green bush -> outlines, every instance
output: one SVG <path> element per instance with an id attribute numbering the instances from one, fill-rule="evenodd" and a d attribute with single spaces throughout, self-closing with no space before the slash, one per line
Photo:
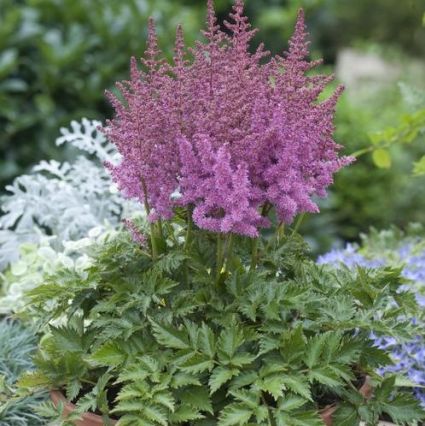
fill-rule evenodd
<path id="1" fill-rule="evenodd" d="M 132 243 L 122 234 L 95 249 L 94 262 L 84 278 L 64 267 L 31 292 L 32 305 L 43 322 L 48 318 L 62 318 L 61 325 L 51 325 L 41 341 L 35 361 L 38 370 L 20 381 L 21 386 L 62 388 L 69 399 L 76 401 L 79 412 L 100 410 L 105 416 L 120 416 L 120 425 L 254 425 L 323 425 L 317 411 L 334 400 L 341 401 L 335 416 L 336 424 L 357 424 L 362 419 L 373 425 L 384 412 L 400 424 L 410 424 L 423 416 L 416 401 L 396 383 L 393 375 L 381 376 L 375 372 L 376 368 L 392 364 L 385 351 L 374 347 L 370 336 L 372 332 L 402 338 L 416 332 L 408 318 L 416 314 L 414 295 L 398 291 L 402 283 L 397 271 L 387 270 L 378 271 L 336 272 L 319 267 L 306 256 L 304 243 L 295 235 L 285 238 L 277 236 L 268 241 L 259 241 L 259 262 L 257 268 L 250 268 L 251 244 L 245 239 L 234 236 L 233 250 L 226 244 L 227 260 L 221 272 L 215 260 L 216 238 L 210 233 L 195 230 L 189 245 L 180 242 L 186 229 L 174 232 L 167 226 L 168 253 L 155 260 L 142 248 Z M 356 388 L 368 374 L 375 385 L 374 396 L 369 400 L 362 397 Z M 61 406 L 55 411 L 44 406 L 45 412 L 60 418 Z"/>

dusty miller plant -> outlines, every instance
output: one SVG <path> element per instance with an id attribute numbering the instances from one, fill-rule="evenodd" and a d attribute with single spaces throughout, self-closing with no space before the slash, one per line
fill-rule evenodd
<path id="1" fill-rule="evenodd" d="M 31 174 L 20 176 L 10 185 L 6 187 L 7 194 L 1 198 L 1 209 L 3 214 L 0 218 L 0 269 L 19 259 L 19 247 L 23 242 L 37 243 L 45 236 L 51 236 L 51 244 L 56 249 L 62 249 L 63 241 L 81 239 L 92 228 L 109 223 L 118 224 L 126 204 L 114 188 L 109 175 L 105 171 L 102 164 L 105 160 L 114 163 L 120 159 L 113 145 L 107 141 L 103 134 L 97 130 L 100 122 L 83 119 L 80 123 L 72 122 L 70 129 L 61 129 L 62 136 L 55 141 L 59 145 L 68 144 L 79 150 L 81 154 L 72 162 L 42 161 L 32 169 Z"/>

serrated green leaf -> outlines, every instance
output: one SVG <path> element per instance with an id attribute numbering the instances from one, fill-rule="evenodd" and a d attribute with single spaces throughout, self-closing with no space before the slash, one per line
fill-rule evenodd
<path id="1" fill-rule="evenodd" d="M 239 371 L 235 369 L 227 368 L 219 366 L 214 369 L 210 377 L 209 381 L 210 395 L 217 391 L 220 387 L 229 381 L 233 377 L 237 375 Z"/>
<path id="2" fill-rule="evenodd" d="M 82 387 L 82 385 L 80 381 L 75 379 L 71 380 L 70 380 L 66 387 L 66 396 L 69 401 L 73 401 L 78 395 Z"/>
<path id="3" fill-rule="evenodd" d="M 152 326 L 154 336 L 157 342 L 166 347 L 172 349 L 189 349 L 190 347 L 187 335 L 182 331 L 176 329 L 172 327 L 161 325 L 157 323 L 151 319 L 150 321 Z"/>
<path id="4" fill-rule="evenodd" d="M 59 326 L 60 327 L 50 326 L 50 329 L 54 339 L 57 343 L 57 347 L 64 352 L 84 352 L 84 345 L 81 337 L 78 331 L 71 327 Z"/>
<path id="5" fill-rule="evenodd" d="M 175 408 L 175 401 L 172 394 L 170 392 L 166 392 L 162 391 L 164 392 L 157 393 L 153 396 L 152 400 L 156 403 L 167 408 L 172 412 L 174 412 Z"/>
<path id="6" fill-rule="evenodd" d="M 338 376 L 330 369 L 327 366 L 322 368 L 317 368 L 310 370 L 309 375 L 309 380 L 312 381 L 314 380 L 321 384 L 333 388 L 342 386 L 341 380 L 338 380 Z"/>
<path id="7" fill-rule="evenodd" d="M 253 384 L 258 378 L 258 373 L 254 371 L 247 371 L 243 372 L 240 372 L 238 376 L 233 379 L 231 383 L 231 390 L 236 389 L 244 387 Z"/>
<path id="8" fill-rule="evenodd" d="M 275 411 L 274 416 L 277 426 L 323 426 L 324 424 L 323 420 L 319 416 L 317 412 L 313 411 L 305 411 L 293 412 L 289 415 L 286 413 L 279 411 Z"/>
<path id="9" fill-rule="evenodd" d="M 283 376 L 283 382 L 286 387 L 291 391 L 311 401 L 312 399 L 309 385 L 303 377 L 293 375 L 291 376 Z"/>
<path id="10" fill-rule="evenodd" d="M 257 381 L 257 385 L 261 388 L 260 389 L 271 394 L 276 401 L 279 397 L 283 396 L 283 392 L 286 388 L 282 375 L 275 375 L 273 376 L 269 376 L 265 378 L 260 381 Z"/>
<path id="11" fill-rule="evenodd" d="M 204 411 L 213 414 L 212 402 L 211 401 L 210 396 L 207 390 L 203 387 L 195 386 L 185 388 L 181 394 L 180 398 L 183 404 L 188 405 L 200 411 Z"/>
<path id="12" fill-rule="evenodd" d="M 199 347 L 200 351 L 207 355 L 212 359 L 215 357 L 216 347 L 216 341 L 215 336 L 211 328 L 204 323 L 203 323 L 199 333 Z"/>
<path id="13" fill-rule="evenodd" d="M 221 411 L 219 419 L 217 425 L 220 426 L 245 425 L 249 422 L 249 420 L 253 414 L 251 409 L 242 404 L 234 403 L 236 404 L 229 404 Z"/>
<path id="14" fill-rule="evenodd" d="M 404 422 L 410 424 L 414 422 L 425 418 L 425 414 L 418 401 L 413 396 L 406 394 L 398 394 L 395 398 L 391 399 L 388 403 L 382 403 L 382 410 L 390 416 L 394 422 L 399 423 Z"/>
<path id="15" fill-rule="evenodd" d="M 222 330 L 218 342 L 218 348 L 219 358 L 225 360 L 230 360 L 235 354 L 238 349 L 244 342 L 244 337 L 242 332 L 239 327 L 235 326 Z"/>
<path id="16" fill-rule="evenodd" d="M 280 399 L 278 407 L 279 410 L 284 411 L 290 412 L 297 409 L 302 407 L 303 406 L 308 402 L 307 400 L 296 395 L 290 394 L 286 394 Z"/>
<path id="17" fill-rule="evenodd" d="M 145 405 L 143 408 L 143 413 L 148 419 L 158 423 L 163 426 L 167 426 L 168 424 L 168 416 L 165 410 L 161 408 L 158 407 Z"/>
<path id="18" fill-rule="evenodd" d="M 243 403 L 252 409 L 255 409 L 259 404 L 260 395 L 259 390 L 250 389 L 250 390 L 243 389 L 239 389 L 237 390 L 231 390 L 229 393 L 239 402 Z"/>
<path id="19" fill-rule="evenodd" d="M 326 339 L 328 335 L 326 332 L 325 334 L 319 335 L 312 338 L 308 341 L 306 358 L 305 359 L 305 363 L 310 369 L 317 364 L 320 358 Z"/>
<path id="20" fill-rule="evenodd" d="M 214 367 L 214 361 L 207 356 L 206 355 L 198 354 L 193 353 L 193 355 L 180 364 L 180 369 L 187 373 L 191 373 L 196 374 L 201 373 L 205 371 L 211 371 Z"/>
<path id="21" fill-rule="evenodd" d="M 300 360 L 304 358 L 305 354 L 305 345 L 306 345 L 304 333 L 301 324 L 294 329 L 287 332 L 282 333 L 282 337 L 280 346 L 281 352 L 285 359 L 288 363 L 294 362 L 296 360 Z"/>
<path id="22" fill-rule="evenodd" d="M 170 384 L 172 388 L 177 389 L 187 386 L 192 385 L 196 385 L 200 386 L 202 384 L 199 380 L 195 375 L 183 372 L 179 372 L 173 375 L 173 376 Z"/>
<path id="23" fill-rule="evenodd" d="M 120 426 L 157 426 L 157 424 L 141 416 L 142 415 L 125 414 L 125 415 L 121 417 L 119 422 Z"/>
<path id="24" fill-rule="evenodd" d="M 119 365 L 123 363 L 126 359 L 126 355 L 123 351 L 121 346 L 116 342 L 110 341 L 112 342 L 107 342 L 99 348 L 90 356 L 89 360 L 93 361 L 101 365 L 114 367 Z"/>
<path id="25" fill-rule="evenodd" d="M 360 422 L 360 419 L 356 409 L 354 406 L 342 403 L 340 403 L 337 408 L 337 409 L 333 414 L 333 418 L 336 425 L 347 426 L 358 426 Z"/>
<path id="26" fill-rule="evenodd" d="M 192 407 L 186 404 L 183 404 L 176 408 L 174 413 L 170 415 L 170 421 L 174 423 L 182 423 L 202 419 L 205 417 L 202 413 L 200 413 L 198 409 Z"/>

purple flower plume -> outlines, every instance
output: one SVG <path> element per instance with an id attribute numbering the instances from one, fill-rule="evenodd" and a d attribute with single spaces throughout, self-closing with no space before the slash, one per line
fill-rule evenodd
<path id="1" fill-rule="evenodd" d="M 141 246 L 145 246 L 146 244 L 146 239 L 145 235 L 141 232 L 137 226 L 132 220 L 128 219 L 123 219 L 123 223 L 125 227 L 129 232 L 134 242 L 140 245 Z"/>
<path id="2" fill-rule="evenodd" d="M 208 0 L 207 28 L 203 33 L 207 41 L 185 51 L 181 26 L 177 30 L 174 60 L 170 64 L 161 58 L 153 21 L 149 23 L 148 45 L 140 70 L 135 59 L 131 60 L 131 80 L 117 84 L 124 102 L 109 94 L 117 116 L 106 124 L 105 133 L 116 145 L 122 156 L 119 166 L 107 165 L 125 196 L 136 198 L 150 206 L 150 220 L 172 218 L 174 206 L 191 206 L 195 223 L 201 228 L 219 232 L 230 232 L 255 237 L 259 228 L 268 226 L 270 222 L 259 213 L 265 204 L 274 207 L 280 220 L 289 224 L 298 213 L 319 211 L 311 197 L 326 195 L 326 189 L 332 182 L 334 173 L 353 159 L 338 156 L 339 146 L 332 140 L 335 104 L 343 88 L 338 87 L 333 95 L 321 102 L 317 99 L 333 76 L 305 75 L 320 62 L 309 62 L 303 11 L 299 12 L 294 34 L 290 41 L 288 53 L 265 60 L 269 55 L 261 44 L 254 53 L 250 53 L 250 43 L 255 33 L 244 14 L 243 0 L 236 0 L 229 21 L 224 22 L 227 32 L 222 31 L 217 23 L 212 0 Z M 177 188 L 181 197 L 172 197 Z"/>

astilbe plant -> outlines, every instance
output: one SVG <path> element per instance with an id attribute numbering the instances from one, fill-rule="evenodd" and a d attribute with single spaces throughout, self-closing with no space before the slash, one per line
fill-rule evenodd
<path id="1" fill-rule="evenodd" d="M 347 157 L 338 158 L 339 147 L 332 138 L 334 106 L 343 87 L 338 87 L 329 99 L 319 102 L 318 98 L 333 76 L 308 74 L 320 61 L 309 62 L 303 11 L 299 12 L 294 34 L 289 43 L 289 50 L 282 56 L 277 55 L 270 59 L 262 44 L 251 54 L 250 43 L 255 33 L 244 14 L 243 0 L 236 0 L 229 21 L 224 21 L 225 31 L 217 24 L 212 0 L 208 4 L 207 28 L 203 34 L 207 40 L 186 51 L 181 26 L 177 30 L 174 60 L 171 64 L 161 58 L 153 21 L 149 22 L 149 40 L 141 70 L 133 57 L 131 64 L 131 80 L 118 84 L 121 97 L 109 95 L 117 116 L 106 124 L 105 132 L 123 157 L 119 166 L 109 165 L 114 178 L 125 195 L 140 200 L 149 211 L 151 221 L 173 218 L 175 206 L 189 206 L 194 223 L 200 228 L 212 231 L 257 237 L 260 228 L 270 225 L 267 215 L 274 206 L 279 221 L 290 223 L 298 213 L 319 211 L 313 196 L 324 196 L 327 186 L 332 183 L 333 173 L 352 160 Z"/>
<path id="2" fill-rule="evenodd" d="M 400 339 L 415 332 L 414 325 L 397 317 L 411 315 L 416 309 L 409 293 L 400 292 L 401 281 L 398 272 L 387 269 L 374 272 L 359 270 L 358 275 L 345 271 L 334 272 L 324 269 L 306 257 L 305 245 L 299 237 L 276 238 L 262 248 L 262 262 L 253 271 L 245 267 L 250 245 L 236 244 L 237 250 L 228 262 L 226 277 L 215 286 L 211 271 L 215 269 L 214 243 L 205 232 L 196 230 L 197 234 L 185 255 L 179 243 L 169 244 L 168 253 L 155 260 L 123 232 L 100 245 L 94 246 L 91 255 L 93 262 L 84 277 L 65 267 L 58 270 L 30 293 L 31 304 L 40 322 L 63 319 L 45 330 L 35 359 L 36 371 L 23 377 L 20 382 L 21 387 L 61 388 L 77 406 L 77 413 L 99 410 L 103 415 L 117 418 L 119 426 L 234 426 L 246 425 L 269 426 L 319 426 L 324 424 L 319 414 L 323 407 L 338 400 L 338 409 L 334 414 L 334 425 L 356 426 L 362 420 L 373 426 L 384 413 L 399 424 L 412 425 L 424 415 L 414 398 L 394 384 L 398 374 L 378 375 L 375 369 L 390 367 L 392 363 L 385 349 L 374 347 L 371 333 L 381 334 Z M 369 400 L 357 391 L 366 376 L 370 374 L 375 391 Z M 62 415 L 59 408 L 44 411 L 59 419 Z M 166 236 L 178 242 L 178 234 Z"/>
<path id="3" fill-rule="evenodd" d="M 92 247 L 91 261 L 82 274 L 65 266 L 52 273 L 27 295 L 38 324 L 47 324 L 35 359 L 36 371 L 21 378 L 21 388 L 60 388 L 77 407 L 74 416 L 86 411 L 100 411 L 104 418 L 116 417 L 120 426 L 214 425 L 301 426 L 322 425 L 321 408 L 339 402 L 333 418 L 338 425 L 376 424 L 383 414 L 404 425 L 424 417 L 417 401 L 395 385 L 397 374 L 379 375 L 376 370 L 392 364 L 385 350 L 373 347 L 372 333 L 399 338 L 412 336 L 416 326 L 404 318 L 418 313 L 413 294 L 401 291 L 398 271 L 385 270 L 375 273 L 326 270 L 307 258 L 305 243 L 293 232 L 288 237 L 280 229 L 268 238 L 258 238 L 262 227 L 290 222 L 297 213 L 318 211 L 312 197 L 324 195 L 335 171 L 352 160 L 338 155 L 338 147 L 332 139 L 334 105 L 342 88 L 322 103 L 317 99 L 331 77 L 305 74 L 317 63 L 308 63 L 303 16 L 300 12 L 287 55 L 266 61 L 267 54 L 261 46 L 252 54 L 248 47 L 254 34 L 243 14 L 243 1 L 236 0 L 226 33 L 218 27 L 211 0 L 208 4 L 206 43 L 197 43 L 188 60 L 183 45 L 183 33 L 179 27 L 173 65 L 161 60 L 152 20 L 149 27 L 149 44 L 141 71 L 133 59 L 131 81 L 119 85 L 124 101 L 111 97 L 118 115 L 104 129 L 122 156 L 119 165 L 107 165 L 124 194 L 143 203 L 151 221 L 149 236 L 146 223 L 125 222 L 129 232 L 121 232 Z M 375 387 L 369 400 L 357 390 L 369 375 Z M 60 408 L 44 407 L 57 419 L 63 417 Z"/>

